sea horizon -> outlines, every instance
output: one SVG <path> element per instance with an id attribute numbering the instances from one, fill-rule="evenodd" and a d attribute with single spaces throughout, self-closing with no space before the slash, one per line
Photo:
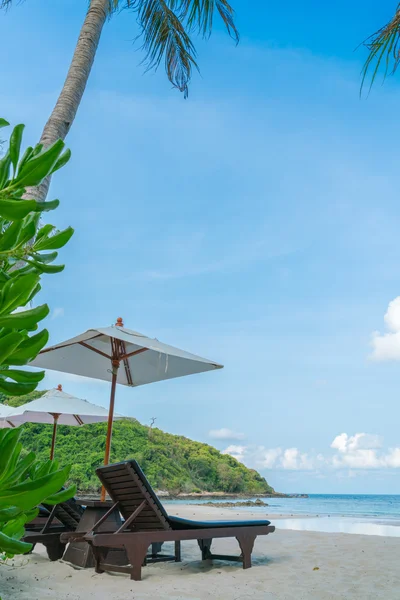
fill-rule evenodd
<path id="1" fill-rule="evenodd" d="M 400 537 L 400 494 L 308 494 L 307 498 L 293 497 L 264 498 L 267 506 L 245 506 L 226 508 L 231 511 L 237 510 L 266 515 L 272 521 L 276 519 L 275 525 L 282 529 L 370 535 Z M 208 503 L 211 499 L 191 498 L 173 500 L 163 499 L 165 504 L 188 504 L 199 505 Z M 210 501 L 216 505 L 227 502 L 235 502 L 234 498 L 225 499 L 219 498 L 214 498 Z M 241 496 L 237 498 L 241 502 L 248 500 L 253 501 L 258 500 L 260 496 L 252 496 L 247 497 Z"/>

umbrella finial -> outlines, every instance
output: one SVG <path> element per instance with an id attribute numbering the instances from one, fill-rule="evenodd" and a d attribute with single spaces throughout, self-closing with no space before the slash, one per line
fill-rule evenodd
<path id="1" fill-rule="evenodd" d="M 117 319 L 116 326 L 121 327 L 125 326 L 124 325 L 122 317 L 118 317 Z"/>
<path id="2" fill-rule="evenodd" d="M 57 390 L 61 392 L 62 390 L 62 386 L 63 385 L 59 384 L 58 383 Z"/>

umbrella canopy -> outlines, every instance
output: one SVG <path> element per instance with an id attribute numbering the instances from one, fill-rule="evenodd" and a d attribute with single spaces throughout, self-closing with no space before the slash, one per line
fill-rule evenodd
<path id="1" fill-rule="evenodd" d="M 119 318 L 114 326 L 102 328 L 91 329 L 80 335 L 43 350 L 30 364 L 37 367 L 79 375 L 111 382 L 110 404 L 104 464 L 109 464 L 116 385 L 118 383 L 132 387 L 202 372 L 220 369 L 222 365 L 171 346 L 124 327 L 122 319 Z M 105 499 L 105 491 L 103 487 L 102 498 Z"/>
<path id="2" fill-rule="evenodd" d="M 51 347 L 44 349 L 35 360 L 29 363 L 33 366 L 59 371 L 112 382 L 113 372 L 110 367 L 112 360 L 122 365 L 117 374 L 117 383 L 130 386 L 138 386 L 150 383 L 222 368 L 222 365 L 150 338 L 140 333 L 124 328 L 121 321 L 116 325 L 111 327 L 92 329 L 78 336 Z"/>
<path id="3" fill-rule="evenodd" d="M 103 407 L 91 403 L 86 400 L 75 397 L 63 391 L 60 385 L 59 387 L 46 392 L 41 398 L 24 404 L 17 408 L 11 408 L 7 416 L 7 420 L 15 426 L 28 422 L 35 423 L 53 424 L 54 420 L 54 414 L 58 415 L 58 424 L 62 425 L 77 426 L 94 423 L 103 422 L 108 420 L 108 410 Z M 127 418 L 120 415 L 115 415 L 113 419 L 118 419 Z"/>
<path id="4" fill-rule="evenodd" d="M 108 421 L 108 410 L 82 399 L 77 398 L 63 391 L 61 385 L 57 388 L 46 392 L 41 398 L 24 404 L 17 408 L 11 409 L 6 416 L 7 422 L 13 426 L 18 426 L 26 422 L 36 423 L 53 424 L 53 435 L 50 458 L 53 458 L 54 452 L 57 425 L 81 426 L 86 424 L 102 422 Z M 126 417 L 119 415 L 115 415 L 113 419 L 121 419 Z"/>

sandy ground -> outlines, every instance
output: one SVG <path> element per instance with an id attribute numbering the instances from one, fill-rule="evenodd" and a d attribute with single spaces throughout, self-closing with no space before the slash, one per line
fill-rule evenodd
<path id="1" fill-rule="evenodd" d="M 201 600 L 205 599 L 232 600 L 323 600 L 338 599 L 355 600 L 400 600 L 400 571 L 398 567 L 400 554 L 400 538 L 291 531 L 279 531 L 279 518 L 273 517 L 278 530 L 273 534 L 257 539 L 253 555 L 253 568 L 244 571 L 239 564 L 217 561 L 213 563 L 199 560 L 199 550 L 196 542 L 183 542 L 183 563 L 161 563 L 145 567 L 142 572 L 143 582 L 133 582 L 124 574 L 95 574 L 93 570 L 76 570 L 61 561 L 53 563 L 49 562 L 42 546 L 37 546 L 33 555 L 22 557 L 0 567 L 0 595 L 3 600 L 151 600 L 162 598 L 173 600 Z M 170 507 L 168 512 L 191 518 L 260 518 L 260 514 L 242 513 L 229 510 L 195 506 Z M 213 551 L 225 554 L 237 554 L 237 542 L 231 539 L 214 541 Z"/>

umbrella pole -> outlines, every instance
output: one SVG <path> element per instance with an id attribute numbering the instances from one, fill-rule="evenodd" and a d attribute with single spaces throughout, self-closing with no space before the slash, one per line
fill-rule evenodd
<path id="1" fill-rule="evenodd" d="M 50 413 L 53 417 L 54 421 L 53 426 L 53 431 L 51 447 L 50 454 L 50 460 L 53 460 L 54 456 L 55 445 L 56 439 L 58 420 L 60 414 L 56 413 Z"/>
<path id="2" fill-rule="evenodd" d="M 116 388 L 118 371 L 119 365 L 119 361 L 113 361 L 112 378 L 109 412 L 108 417 L 108 421 L 106 443 L 105 453 L 104 460 L 104 465 L 108 465 L 110 456 L 113 422 L 114 409 Z M 101 497 L 101 501 L 105 501 L 105 494 L 106 494 L 104 486 L 102 486 Z"/>

